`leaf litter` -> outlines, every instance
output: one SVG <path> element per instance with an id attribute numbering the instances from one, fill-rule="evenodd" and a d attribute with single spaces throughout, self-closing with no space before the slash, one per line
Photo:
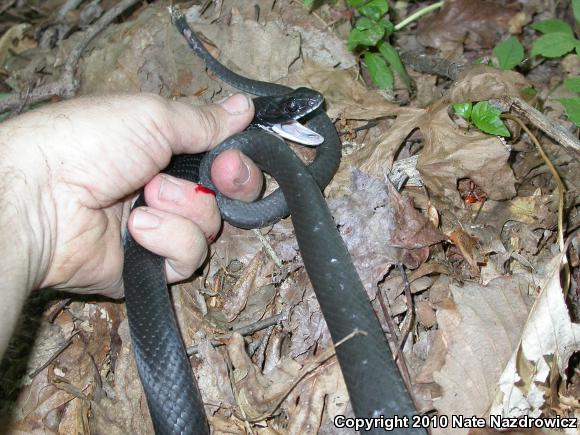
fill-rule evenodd
<path id="1" fill-rule="evenodd" d="M 406 106 L 389 100 L 362 81 L 351 54 L 338 49 L 342 22 L 333 31 L 326 24 L 341 14 L 326 4 L 314 15 L 305 13 L 297 2 L 255 2 L 260 12 L 249 2 L 226 0 L 213 4 L 203 16 L 195 6 L 188 10 L 188 19 L 205 40 L 211 52 L 233 70 L 253 78 L 315 88 L 325 95 L 328 113 L 337 122 L 346 150 L 338 173 L 326 191 L 329 205 L 384 329 L 395 326 L 388 338 L 396 351 L 398 336 L 408 329 L 400 357 L 406 364 L 419 410 L 449 415 L 546 415 L 579 416 L 577 353 L 579 349 L 578 235 L 570 241 L 570 262 L 558 252 L 555 238 L 558 195 L 553 180 L 523 133 L 508 141 L 481 133 L 450 114 L 450 104 L 508 97 L 525 98 L 522 89 L 542 85 L 517 73 L 484 66 L 469 67 L 448 87 L 426 73 L 412 73 L 420 94 Z M 225 226 L 200 276 L 171 290 L 186 345 L 197 344 L 198 353 L 191 358 L 214 433 L 304 433 L 337 433 L 331 418 L 351 411 L 338 365 L 332 357 L 323 363 L 320 356 L 332 351 L 332 343 L 300 257 L 289 219 L 261 232 L 282 264 L 279 268 L 254 233 Z M 30 343 L 26 352 L 14 346 L 0 369 L 4 398 L 2 420 L 9 433 L 66 432 L 153 433 L 131 352 L 127 323 L 122 305 L 98 301 L 74 301 L 60 307 L 58 296 L 50 295 L 46 314 L 38 316 L 37 340 L 19 339 Z M 120 24 L 111 24 L 84 55 L 79 66 L 81 95 L 147 91 L 197 104 L 220 99 L 234 90 L 205 72 L 205 65 L 184 44 L 161 5 L 151 4 L 136 10 Z M 450 1 L 440 14 L 419 24 L 418 41 L 452 56 L 469 58 L 492 47 L 501 31 L 517 33 L 536 11 L 533 5 L 498 8 L 496 2 Z M 28 29 L 19 23 L 13 25 L 0 53 L 9 78 L 5 84 L 20 92 L 39 80 L 38 71 L 57 71 L 80 32 L 67 36 L 57 25 L 59 38 L 53 48 L 36 47 Z M 548 138 L 541 141 L 566 182 L 570 232 L 580 224 L 577 211 L 578 162 Z M 407 157 L 413 157 L 418 184 L 397 181 L 395 167 Z M 231 332 L 282 312 L 282 321 L 243 336 Z M 13 371 L 26 353 L 31 352 L 28 373 L 41 369 L 32 379 Z M 499 23 L 498 32 L 490 34 L 486 22 Z M 562 285 L 561 275 L 570 277 L 569 287 Z M 411 299 L 403 291 L 408 280 Z M 561 111 L 547 113 L 557 118 Z"/>

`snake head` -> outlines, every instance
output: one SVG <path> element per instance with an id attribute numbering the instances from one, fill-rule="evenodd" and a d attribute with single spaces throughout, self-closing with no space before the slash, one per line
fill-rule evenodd
<path id="1" fill-rule="evenodd" d="M 277 134 L 282 137 L 304 145 L 315 146 L 320 144 L 325 140 L 322 136 L 299 123 L 298 120 L 308 115 L 321 106 L 324 100 L 323 96 L 318 92 L 308 88 L 302 87 L 281 95 L 254 98 L 255 112 L 255 116 L 252 125 Z"/>

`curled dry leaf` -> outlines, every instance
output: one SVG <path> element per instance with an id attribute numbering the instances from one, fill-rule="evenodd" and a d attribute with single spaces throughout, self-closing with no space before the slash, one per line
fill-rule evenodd
<path id="1" fill-rule="evenodd" d="M 565 257 L 559 253 L 551 262 L 547 269 L 547 273 L 524 327 L 519 344 L 514 350 L 510 359 L 499 379 L 499 388 L 490 413 L 506 417 L 539 416 L 546 407 L 551 408 L 557 407 L 559 397 L 554 397 L 554 383 L 561 379 L 565 383 L 567 376 L 566 372 L 570 358 L 576 352 L 580 351 L 580 325 L 571 321 L 560 280 L 560 270 Z"/>
<path id="2" fill-rule="evenodd" d="M 236 318 L 246 305 L 251 291 L 269 283 L 263 278 L 262 269 L 267 266 L 263 252 L 259 251 L 255 256 L 250 263 L 244 270 L 242 275 L 229 293 L 223 297 L 225 300 L 223 310 L 225 317 L 230 322 Z"/>
<path id="3" fill-rule="evenodd" d="M 477 240 L 472 237 L 460 227 L 458 227 L 452 231 L 449 235 L 450 240 L 453 242 L 454 246 L 458 248 L 461 254 L 470 267 L 473 276 L 480 276 L 478 263 L 483 260 L 478 248 Z"/>
<path id="4" fill-rule="evenodd" d="M 259 368 L 255 366 L 247 354 L 243 337 L 238 334 L 233 334 L 227 346 L 228 354 L 234 368 L 233 375 L 234 393 L 238 405 L 242 411 L 242 416 L 251 421 L 260 420 L 270 417 L 286 397 L 301 375 L 301 365 L 290 358 L 282 358 L 277 366 L 266 374 L 262 374 Z"/>
<path id="5" fill-rule="evenodd" d="M 212 414 L 220 408 L 231 409 L 236 405 L 235 399 L 230 384 L 227 380 L 229 376 L 227 364 L 222 353 L 216 350 L 208 340 L 203 340 L 199 346 L 199 352 L 197 356 L 199 363 L 195 372 L 198 384 L 201 391 L 208 414 Z"/>

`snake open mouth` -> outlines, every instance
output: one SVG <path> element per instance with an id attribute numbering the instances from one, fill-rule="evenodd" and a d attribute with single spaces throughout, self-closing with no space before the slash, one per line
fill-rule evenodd
<path id="1" fill-rule="evenodd" d="M 324 137 L 303 125 L 299 122 L 295 120 L 291 120 L 283 123 L 274 124 L 270 126 L 271 131 L 284 138 L 306 146 L 318 146 L 324 142 Z"/>

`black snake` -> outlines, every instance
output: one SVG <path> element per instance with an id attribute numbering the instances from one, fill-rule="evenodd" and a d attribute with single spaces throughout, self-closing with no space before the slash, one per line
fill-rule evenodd
<path id="1" fill-rule="evenodd" d="M 164 172 L 216 189 L 208 176 L 211 163 L 217 154 L 229 148 L 239 149 L 275 178 L 280 186 L 278 191 L 255 203 L 244 203 L 231 200 L 217 193 L 218 204 L 225 220 L 241 228 L 255 228 L 272 224 L 290 213 L 303 260 L 334 343 L 357 331 L 364 333 L 356 334 L 335 349 L 356 417 L 375 417 L 412 416 L 416 412 L 400 376 L 380 326 L 346 248 L 336 228 L 320 190 L 331 180 L 340 162 L 341 144 L 333 123 L 319 106 L 323 99 L 316 92 L 305 88 L 294 90 L 281 85 L 247 79 L 230 71 L 211 56 L 195 36 L 182 15 L 174 11 L 174 23 L 192 48 L 219 78 L 242 91 L 262 96 L 254 100 L 257 115 L 252 125 L 269 128 L 281 121 L 262 109 L 271 105 L 273 100 L 279 101 L 276 106 L 295 120 L 311 111 L 307 124 L 315 141 L 318 133 L 324 141 L 318 148 L 315 161 L 307 168 L 282 140 L 270 134 L 251 129 L 230 138 L 204 156 L 175 156 Z M 151 253 L 137 244 L 127 232 L 123 275 L 127 310 L 135 358 L 156 432 L 160 434 L 192 434 L 210 433 L 202 402 L 179 332 L 167 289 L 163 258 Z M 145 205 L 142 194 L 133 207 Z M 311 135 L 308 131 L 299 129 L 298 134 Z M 404 433 L 425 433 L 421 430 L 408 431 Z M 301 112 L 295 118 L 292 112 Z M 299 104 L 302 97 L 306 105 Z"/>

